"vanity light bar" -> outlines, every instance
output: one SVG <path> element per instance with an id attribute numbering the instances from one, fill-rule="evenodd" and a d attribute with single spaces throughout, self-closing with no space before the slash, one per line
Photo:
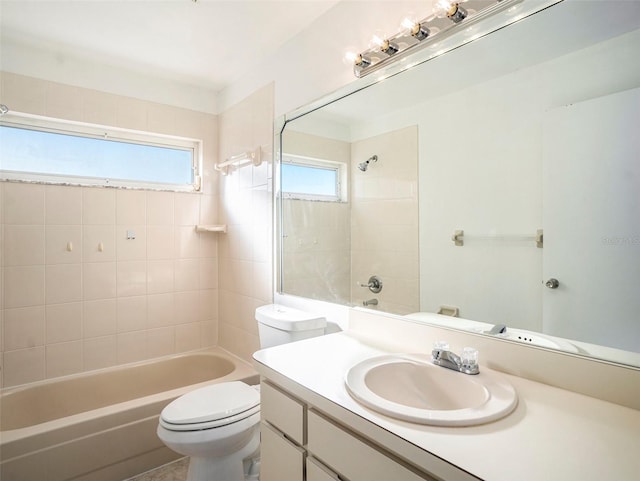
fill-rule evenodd
<path id="1" fill-rule="evenodd" d="M 402 30 L 394 35 L 384 38 L 375 35 L 372 43 L 376 46 L 357 54 L 349 53 L 345 57 L 353 63 L 354 75 L 359 78 L 363 77 L 387 65 L 421 49 L 428 46 L 437 47 L 437 43 L 441 40 L 472 25 L 482 19 L 522 2 L 522 0 L 436 0 L 431 14 L 421 20 L 404 19 L 402 23 Z M 470 30 L 470 36 L 474 34 Z"/>

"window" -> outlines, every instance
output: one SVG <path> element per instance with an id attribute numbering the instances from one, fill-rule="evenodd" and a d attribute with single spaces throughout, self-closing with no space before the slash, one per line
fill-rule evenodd
<path id="1" fill-rule="evenodd" d="M 4 179 L 31 180 L 55 183 L 59 182 L 94 185 L 163 188 L 174 190 L 199 190 L 200 154 L 200 140 L 181 138 L 56 120 L 18 114 L 4 115 L 0 124 L 0 176 Z"/>
<path id="2" fill-rule="evenodd" d="M 344 163 L 326 160 L 308 158 L 284 154 L 282 158 L 281 171 L 281 190 L 284 198 L 294 199 L 345 202 L 347 198 L 346 185 L 346 167 Z"/>

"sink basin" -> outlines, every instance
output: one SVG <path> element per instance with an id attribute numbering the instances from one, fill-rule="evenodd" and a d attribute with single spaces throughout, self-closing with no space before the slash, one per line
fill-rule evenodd
<path id="1" fill-rule="evenodd" d="M 509 382 L 491 373 L 481 372 L 477 375 L 468 375 L 432 364 L 430 355 L 410 354 L 394 354 L 372 357 L 355 365 L 346 373 L 345 382 L 348 392 L 356 401 L 373 410 L 400 420 L 429 425 L 448 426 L 468 426 L 482 424 L 497 420 L 511 413 L 517 404 L 517 394 Z"/>
<path id="2" fill-rule="evenodd" d="M 497 334 L 496 337 L 507 339 L 543 347 L 558 349 L 568 352 L 578 353 L 579 351 L 577 347 L 564 339 L 556 337 L 521 329 L 508 327 L 505 333 Z"/>

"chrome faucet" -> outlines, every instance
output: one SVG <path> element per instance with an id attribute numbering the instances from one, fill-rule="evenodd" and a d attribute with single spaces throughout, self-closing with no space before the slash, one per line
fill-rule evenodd
<path id="1" fill-rule="evenodd" d="M 445 342 L 438 342 L 434 344 L 432 352 L 432 361 L 435 365 L 461 372 L 465 374 L 474 375 L 479 373 L 479 367 L 477 361 L 478 355 L 478 351 L 475 349 L 467 347 L 463 348 L 461 356 L 459 356 L 449 350 L 449 345 Z"/>
<path id="2" fill-rule="evenodd" d="M 490 330 L 484 331 L 482 333 L 494 335 L 506 333 L 507 329 L 506 325 L 502 324 L 495 324 Z"/>
<path id="3" fill-rule="evenodd" d="M 374 298 L 372 299 L 363 301 L 363 306 L 367 307 L 368 306 L 374 306 L 378 305 L 378 299 Z"/>

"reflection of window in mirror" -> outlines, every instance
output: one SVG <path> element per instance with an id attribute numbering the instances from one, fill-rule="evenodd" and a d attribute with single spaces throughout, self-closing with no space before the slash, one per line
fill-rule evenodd
<path id="1" fill-rule="evenodd" d="M 293 199 L 335 202 L 345 202 L 347 198 L 346 165 L 340 162 L 322 159 L 316 159 L 290 155 L 283 155 L 281 167 L 281 189 L 284 198 Z"/>

